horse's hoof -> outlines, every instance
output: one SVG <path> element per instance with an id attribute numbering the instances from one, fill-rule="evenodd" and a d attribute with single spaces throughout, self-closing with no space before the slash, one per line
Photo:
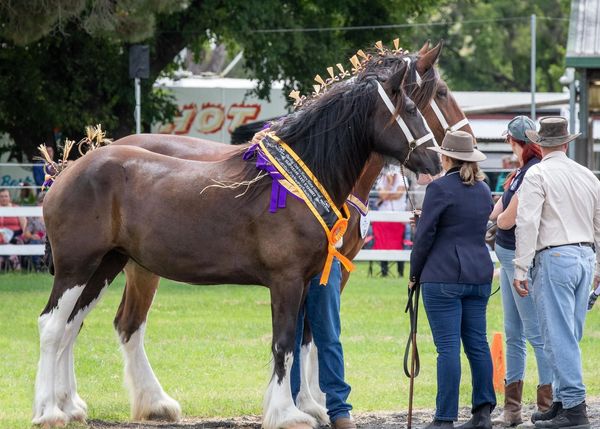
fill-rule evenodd
<path id="1" fill-rule="evenodd" d="M 87 413 L 88 408 L 86 403 L 76 392 L 73 396 L 73 403 L 79 408 L 83 409 L 84 412 Z"/>
<path id="2" fill-rule="evenodd" d="M 318 423 L 312 416 L 301 411 L 297 408 L 293 406 L 281 410 L 276 414 L 267 414 L 262 418 L 264 418 L 262 426 L 265 429 L 313 429 L 318 427 Z"/>
<path id="3" fill-rule="evenodd" d="M 77 407 L 78 406 L 74 406 L 68 410 L 65 410 L 65 412 L 68 416 L 71 421 L 77 421 L 83 423 L 87 422 L 86 421 L 87 416 L 87 412 L 81 408 Z"/>
<path id="4" fill-rule="evenodd" d="M 62 411 L 56 406 L 54 406 L 47 410 L 43 409 L 45 410 L 40 415 L 33 418 L 32 424 L 41 426 L 45 429 L 47 428 L 60 427 L 64 427 L 68 423 L 69 417 Z"/>
<path id="5" fill-rule="evenodd" d="M 150 404 L 134 413 L 134 420 L 140 421 L 144 420 L 157 421 L 163 421 L 176 422 L 181 420 L 181 408 L 179 403 L 175 400 L 167 395 L 163 398 Z"/>
<path id="6" fill-rule="evenodd" d="M 330 420 L 326 408 L 322 406 L 318 403 L 310 396 L 302 395 L 302 397 L 299 393 L 297 400 L 297 405 L 300 410 L 312 416 L 317 420 L 319 424 L 324 425 L 330 425 Z"/>
<path id="7" fill-rule="evenodd" d="M 306 423 L 295 423 L 293 424 L 284 428 L 285 429 L 313 429 L 313 426 L 310 425 Z"/>

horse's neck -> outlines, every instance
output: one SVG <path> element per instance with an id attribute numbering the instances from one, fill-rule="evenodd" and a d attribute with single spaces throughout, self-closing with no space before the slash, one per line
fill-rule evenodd
<path id="1" fill-rule="evenodd" d="M 367 162 L 359 178 L 352 191 L 352 193 L 362 201 L 367 202 L 371 190 L 385 163 L 383 156 L 375 153 L 372 153 Z"/>

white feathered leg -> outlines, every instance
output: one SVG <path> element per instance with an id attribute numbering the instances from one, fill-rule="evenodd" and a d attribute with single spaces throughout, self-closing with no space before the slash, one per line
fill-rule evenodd
<path id="1" fill-rule="evenodd" d="M 55 308 L 39 317 L 38 322 L 40 337 L 40 355 L 35 387 L 34 412 L 32 423 L 51 427 L 64 425 L 68 423 L 70 417 L 60 409 L 56 392 L 58 371 L 57 364 L 60 345 L 65 332 L 67 321 L 85 286 L 76 286 L 65 291 L 59 300 Z"/>
<path id="2" fill-rule="evenodd" d="M 128 388 L 130 396 L 132 419 L 137 420 L 160 420 L 177 421 L 181 419 L 181 408 L 178 402 L 165 393 L 154 373 L 148 360 L 144 347 L 144 338 L 146 323 L 142 323 L 137 331 L 133 333 L 127 342 L 120 338 L 125 362 L 125 382 Z"/>
<path id="3" fill-rule="evenodd" d="M 313 417 L 299 410 L 294 404 L 291 393 L 290 377 L 291 369 L 293 362 L 293 353 L 287 353 L 284 358 L 284 362 L 285 374 L 279 383 L 278 378 L 274 372 L 267 389 L 263 405 L 263 429 L 276 429 L 298 427 L 317 427 L 317 422 Z"/>
<path id="4" fill-rule="evenodd" d="M 317 360 L 317 353 L 312 351 L 317 349 L 312 342 L 301 347 L 300 359 L 301 361 L 301 379 L 300 390 L 297 396 L 296 401 L 298 408 L 316 418 L 320 424 L 325 425 L 329 424 L 330 420 L 325 406 L 318 403 L 313 396 L 311 389 L 314 387 L 310 383 L 315 381 L 313 373 L 316 371 L 316 388 L 324 398 L 324 394 L 322 393 L 318 384 L 318 359 L 315 363 L 310 360 L 314 357 Z"/>
<path id="5" fill-rule="evenodd" d="M 312 396 L 318 404 L 324 408 L 326 408 L 326 397 L 324 392 L 320 389 L 319 375 L 318 352 L 318 348 L 313 342 L 308 354 L 307 361 L 307 376 L 309 388 Z"/>
<path id="6" fill-rule="evenodd" d="M 80 309 L 75 316 L 66 326 L 59 350 L 57 364 L 57 379 L 56 392 L 59 408 L 68 415 L 71 420 L 84 421 L 87 416 L 87 405 L 77 393 L 77 386 L 74 365 L 74 346 L 82 325 L 85 318 L 97 304 L 102 297 L 108 285 L 106 280 L 105 284 L 99 293 L 97 298 L 85 307 Z"/>

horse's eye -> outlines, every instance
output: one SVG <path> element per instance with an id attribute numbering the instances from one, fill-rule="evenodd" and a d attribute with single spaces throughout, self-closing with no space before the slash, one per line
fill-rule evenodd
<path id="1" fill-rule="evenodd" d="M 417 110 L 416 106 L 408 106 L 407 109 L 407 113 L 411 115 L 415 115 L 417 114 Z"/>
<path id="2" fill-rule="evenodd" d="M 437 92 L 437 97 L 443 98 L 447 96 L 447 89 L 445 88 L 439 88 Z"/>

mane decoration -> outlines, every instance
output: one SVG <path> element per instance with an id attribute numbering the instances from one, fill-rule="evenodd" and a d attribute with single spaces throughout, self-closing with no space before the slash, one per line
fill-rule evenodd
<path id="1" fill-rule="evenodd" d="M 68 158 L 74 146 L 77 146 L 79 152 L 83 157 L 87 152 L 112 143 L 111 139 L 106 138 L 106 132 L 102 130 L 101 124 L 97 124 L 95 127 L 91 126 L 86 126 L 86 136 L 77 143 L 67 138 L 63 146 L 63 151 L 62 158 L 56 163 L 50 156 L 45 145 L 42 144 L 37 147 L 42 157 L 35 157 L 45 162 L 44 168 L 45 176 L 44 182 L 42 185 L 42 191 L 48 190 L 54 182 L 56 178 L 62 171 L 68 167 Z M 87 146 L 87 151 L 82 149 Z"/>
<path id="2" fill-rule="evenodd" d="M 44 161 L 45 163 L 43 168 L 45 173 L 44 181 L 42 185 L 42 192 L 49 189 L 58 175 L 68 166 L 68 157 L 75 143 L 74 141 L 67 138 L 65 141 L 63 148 L 63 157 L 57 162 L 54 161 L 49 154 L 45 145 L 43 144 L 39 145 L 38 148 L 42 156 L 36 158 Z"/>
<path id="3" fill-rule="evenodd" d="M 366 70 L 373 61 L 382 63 L 383 58 L 392 56 L 398 58 L 408 54 L 410 52 L 400 47 L 399 38 L 393 40 L 394 49 L 386 48 L 381 41 L 377 41 L 374 46 L 375 51 L 366 53 L 360 48 L 349 60 L 352 67 L 349 73 L 341 63 L 337 63 L 335 67 L 327 67 L 327 72 L 330 78 L 324 79 L 318 74 L 313 79 L 318 83 L 313 85 L 314 90 L 310 96 L 301 95 L 299 91 L 294 90 L 289 93 L 289 97 L 294 100 L 293 108 L 301 108 L 309 100 L 322 96 L 329 88 L 334 83 L 357 75 Z M 340 71 L 336 75 L 335 68 Z"/>
<path id="4" fill-rule="evenodd" d="M 112 143 L 112 139 L 106 138 L 106 131 L 102 130 L 101 124 L 97 124 L 96 127 L 88 126 L 85 128 L 86 132 L 86 136 L 77 143 L 79 153 L 83 156 L 86 153 L 90 151 L 109 144 Z M 87 146 L 86 150 L 82 149 Z"/>

